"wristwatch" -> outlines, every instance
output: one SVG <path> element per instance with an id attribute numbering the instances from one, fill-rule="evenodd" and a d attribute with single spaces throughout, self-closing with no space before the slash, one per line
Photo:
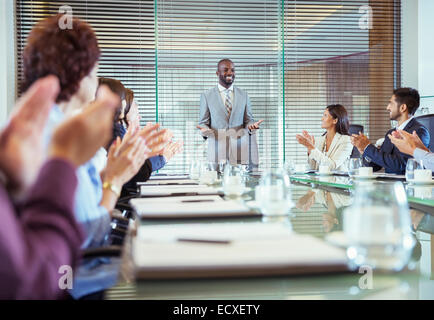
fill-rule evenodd
<path id="1" fill-rule="evenodd" d="M 110 182 L 107 181 L 103 183 L 103 189 L 108 189 L 112 191 L 112 192 L 116 194 L 117 197 L 119 197 L 121 192 L 118 187 L 114 185 Z"/>

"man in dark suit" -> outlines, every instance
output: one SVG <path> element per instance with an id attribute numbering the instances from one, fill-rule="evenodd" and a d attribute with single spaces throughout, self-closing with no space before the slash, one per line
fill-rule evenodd
<path id="1" fill-rule="evenodd" d="M 363 156 L 365 166 L 372 166 L 376 172 L 384 167 L 386 173 L 405 174 L 406 164 L 410 156 L 400 152 L 397 147 L 392 144 L 388 135 L 397 129 L 403 130 L 410 133 L 416 132 L 425 146 L 429 146 L 430 138 L 428 130 L 416 120 L 413 117 L 420 104 L 420 97 L 417 90 L 410 88 L 400 88 L 395 90 L 386 109 L 389 111 L 391 120 L 395 120 L 399 123 L 397 127 L 388 131 L 385 136 L 385 139 L 380 149 L 376 148 L 365 135 L 361 134 L 357 135 L 353 134 L 351 138 L 353 144 Z"/>

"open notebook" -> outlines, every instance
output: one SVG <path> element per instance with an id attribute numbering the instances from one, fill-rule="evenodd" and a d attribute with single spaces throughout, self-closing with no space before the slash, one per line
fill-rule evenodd
<path id="1" fill-rule="evenodd" d="M 143 185 L 197 185 L 199 184 L 197 180 L 187 179 L 157 179 L 155 180 L 149 180 L 145 182 L 139 182 L 136 184 L 140 186 Z"/>
<path id="2" fill-rule="evenodd" d="M 259 214 L 254 212 L 242 203 L 235 201 L 224 201 L 220 196 L 185 196 L 187 197 L 138 198 L 130 200 L 130 204 L 141 218 L 193 218 L 216 217 L 258 216 Z"/>
<path id="3" fill-rule="evenodd" d="M 189 175 L 187 174 L 178 174 L 174 175 L 166 174 L 159 174 L 157 175 L 151 175 L 149 179 L 150 180 L 174 180 L 189 179 Z"/>
<path id="4" fill-rule="evenodd" d="M 312 236 L 293 233 L 286 225 L 273 223 L 254 223 L 183 224 L 164 226 L 139 226 L 137 237 L 133 239 L 132 254 L 136 277 L 142 279 L 210 278 L 305 274 L 348 271 L 345 251 L 330 245 L 323 241 Z"/>
<path id="5" fill-rule="evenodd" d="M 223 193 L 215 188 L 202 185 L 161 185 L 157 186 L 147 185 L 143 185 L 140 187 L 141 191 L 141 196 L 171 196 L 194 195 L 217 195 Z"/>

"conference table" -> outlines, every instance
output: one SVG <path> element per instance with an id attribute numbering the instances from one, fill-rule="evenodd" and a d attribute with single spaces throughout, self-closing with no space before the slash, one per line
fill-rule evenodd
<path id="1" fill-rule="evenodd" d="M 223 278 L 147 280 L 135 279 L 131 254 L 131 242 L 134 236 L 134 229 L 143 225 L 157 225 L 168 226 L 181 223 L 209 223 L 224 222 L 230 224 L 242 222 L 281 223 L 297 233 L 311 235 L 324 241 L 343 230 L 343 210 L 352 204 L 354 193 L 354 181 L 346 176 L 320 176 L 316 174 L 290 175 L 291 185 L 291 195 L 294 205 L 289 215 L 273 217 L 261 216 L 236 218 L 180 219 L 145 219 L 135 218 L 135 227 L 125 241 L 122 256 L 111 260 L 115 271 L 111 273 L 113 286 L 105 291 L 105 299 L 154 299 L 158 300 L 171 299 L 241 299 L 246 300 L 261 299 L 434 299 L 434 248 L 432 240 L 434 232 L 434 189 L 432 185 L 414 186 L 403 182 L 406 189 L 414 234 L 417 240 L 407 267 L 399 272 L 373 271 L 372 286 L 364 286 L 364 272 L 330 272 L 319 274 Z M 246 202 L 251 201 L 255 196 L 254 190 L 260 179 L 260 174 L 247 174 L 244 179 L 250 191 L 239 197 L 237 201 Z M 384 179 L 375 179 L 374 184 L 387 184 L 402 180 L 388 177 Z M 116 273 L 116 282 L 112 279 Z"/>

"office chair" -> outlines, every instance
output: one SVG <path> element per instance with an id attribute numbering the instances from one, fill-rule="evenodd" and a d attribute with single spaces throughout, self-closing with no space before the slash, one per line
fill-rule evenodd
<path id="1" fill-rule="evenodd" d="M 434 150 L 434 114 L 426 114 L 428 115 L 424 115 L 416 117 L 415 116 L 415 120 L 416 120 L 428 129 L 430 136 L 430 142 L 428 148 L 430 151 Z"/>
<path id="2" fill-rule="evenodd" d="M 350 124 L 349 128 L 349 132 L 350 136 L 353 134 L 359 134 L 359 132 L 364 133 L 364 128 L 362 125 L 354 124 Z M 361 157 L 360 153 L 356 147 L 353 147 L 352 153 L 351 154 L 351 158 L 357 158 Z"/>

